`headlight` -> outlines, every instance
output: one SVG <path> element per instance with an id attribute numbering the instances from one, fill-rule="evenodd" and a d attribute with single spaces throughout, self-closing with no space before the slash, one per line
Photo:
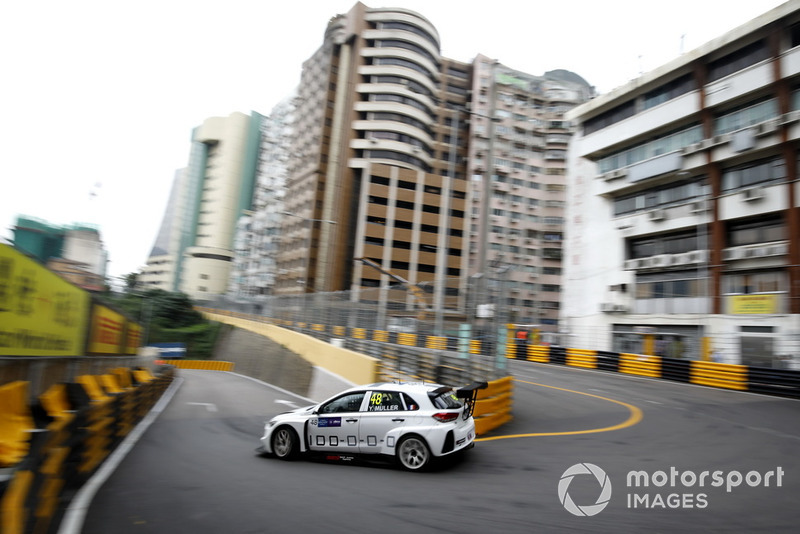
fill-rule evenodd
<path id="1" fill-rule="evenodd" d="M 275 420 L 271 420 L 267 422 L 266 425 L 268 428 L 273 426 L 277 423 L 276 422 Z"/>

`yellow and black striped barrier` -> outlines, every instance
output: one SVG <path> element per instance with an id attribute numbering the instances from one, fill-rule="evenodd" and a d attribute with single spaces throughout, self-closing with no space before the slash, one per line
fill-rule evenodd
<path id="1" fill-rule="evenodd" d="M 12 413 L 15 421 L 30 418 L 35 409 L 38 417 L 27 424 L 26 439 L 15 445 L 24 448 L 23 455 L 5 468 L 10 472 L 9 479 L 0 485 L 0 531 L 4 534 L 19 534 L 31 532 L 53 532 L 54 522 L 70 504 L 70 499 L 99 467 L 127 432 L 150 410 L 174 377 L 173 368 L 165 368 L 158 376 L 141 369 L 117 369 L 102 375 L 81 375 L 72 383 L 56 383 L 39 395 L 36 405 L 28 405 L 27 382 L 17 382 L 0 386 L 0 413 Z M 0 423 L 0 440 L 12 435 L 3 419 Z M 129 383 L 119 379 L 124 371 L 133 377 Z M 26 395 L 19 397 L 18 393 L 24 390 Z M 0 443 L 0 449 L 5 450 L 5 443 Z"/>
<path id="2" fill-rule="evenodd" d="M 475 421 L 477 435 L 483 435 L 499 427 L 513 419 L 511 414 L 513 395 L 513 386 L 512 377 L 508 376 L 489 382 L 487 388 L 479 391 L 478 397 L 473 414 Z"/>
<path id="3" fill-rule="evenodd" d="M 195 360 L 173 359 L 166 360 L 158 360 L 158 362 L 166 365 L 170 365 L 182 369 L 208 370 L 217 371 L 233 371 L 235 366 L 234 362 L 215 360 Z"/>

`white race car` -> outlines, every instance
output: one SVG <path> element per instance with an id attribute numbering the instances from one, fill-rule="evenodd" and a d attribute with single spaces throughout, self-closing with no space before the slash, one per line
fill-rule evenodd
<path id="1" fill-rule="evenodd" d="M 486 382 L 476 382 L 468 386 L 456 389 L 443 385 L 415 383 L 382 383 L 353 387 L 319 404 L 279 414 L 266 423 L 260 451 L 284 459 L 292 459 L 305 452 L 317 452 L 345 459 L 361 455 L 382 455 L 395 458 L 403 468 L 414 471 L 424 469 L 436 457 L 446 456 L 474 446 L 475 426 L 472 414 L 478 390 L 488 387 Z"/>

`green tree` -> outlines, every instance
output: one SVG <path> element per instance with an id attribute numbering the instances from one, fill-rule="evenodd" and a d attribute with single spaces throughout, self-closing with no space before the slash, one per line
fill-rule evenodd
<path id="1" fill-rule="evenodd" d="M 219 323 L 207 321 L 202 315 L 194 309 L 194 304 L 187 294 L 179 292 L 170 292 L 159 289 L 153 289 L 143 292 L 128 291 L 109 300 L 128 315 L 141 323 L 147 332 L 147 342 L 184 342 L 187 346 L 187 357 L 191 358 L 206 359 L 212 357 L 219 329 Z"/>
<path id="2" fill-rule="evenodd" d="M 133 272 L 128 274 L 121 277 L 125 285 L 125 292 L 130 293 L 135 291 L 139 280 L 139 273 Z"/>

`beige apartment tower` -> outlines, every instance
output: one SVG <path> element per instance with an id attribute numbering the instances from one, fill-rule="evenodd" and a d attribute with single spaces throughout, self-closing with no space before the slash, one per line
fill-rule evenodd
<path id="1" fill-rule="evenodd" d="M 437 30 L 424 17 L 405 9 L 371 9 L 358 2 L 347 14 L 331 20 L 321 47 L 304 65 L 295 114 L 295 139 L 289 171 L 276 294 L 347 290 L 352 288 L 385 286 L 389 278 L 377 270 L 353 259 L 364 257 L 413 283 L 432 281 L 437 277 L 460 278 L 464 267 L 466 197 L 468 192 L 465 170 L 467 120 L 457 120 L 467 101 L 470 67 L 441 57 Z"/>

